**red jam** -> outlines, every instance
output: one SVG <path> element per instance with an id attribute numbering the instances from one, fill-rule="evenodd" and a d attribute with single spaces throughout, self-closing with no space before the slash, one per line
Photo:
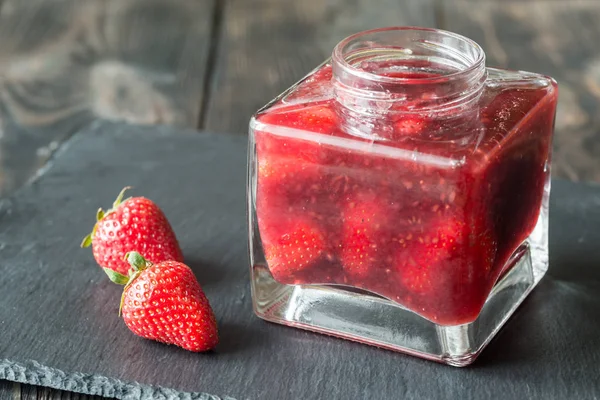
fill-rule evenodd
<path id="1" fill-rule="evenodd" d="M 282 284 L 338 284 L 364 289 L 389 299 L 440 325 L 456 325 L 475 321 L 496 281 L 511 265 L 511 258 L 536 226 L 548 173 L 548 162 L 556 95 L 556 89 L 540 86 L 486 87 L 471 112 L 452 116 L 427 113 L 382 113 L 368 136 L 361 137 L 349 131 L 344 109 L 331 93 L 331 66 L 325 65 L 284 97 L 257 116 L 255 135 L 257 168 L 256 214 L 266 262 L 274 278 Z M 425 76 L 408 72 L 383 72 L 387 76 L 418 79 Z M 408 106 L 398 102 L 399 109 Z"/>

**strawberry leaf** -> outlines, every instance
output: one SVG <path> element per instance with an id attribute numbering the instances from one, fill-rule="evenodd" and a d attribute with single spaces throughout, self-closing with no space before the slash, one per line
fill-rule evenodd
<path id="1" fill-rule="evenodd" d="M 82 241 L 80 246 L 83 248 L 89 247 L 92 243 L 92 234 L 88 234 L 88 235 L 84 237 Z"/>
<path id="2" fill-rule="evenodd" d="M 103 219 L 105 215 L 105 213 L 103 209 L 101 208 L 99 208 L 96 215 L 96 220 L 99 221 Z"/>
<path id="3" fill-rule="evenodd" d="M 151 263 L 143 257 L 140 253 L 133 251 L 132 252 L 128 252 L 125 256 L 125 260 L 127 260 L 134 270 L 135 271 L 141 271 L 151 266 Z"/>
<path id="4" fill-rule="evenodd" d="M 112 207 L 112 211 L 116 210 L 123 200 L 125 192 L 129 189 L 131 189 L 130 185 L 126 187 L 124 187 L 114 202 Z"/>
<path id="5" fill-rule="evenodd" d="M 129 277 L 121 274 L 111 269 L 107 268 L 103 268 L 103 269 L 113 283 L 121 285 L 126 285 L 129 281 Z"/>

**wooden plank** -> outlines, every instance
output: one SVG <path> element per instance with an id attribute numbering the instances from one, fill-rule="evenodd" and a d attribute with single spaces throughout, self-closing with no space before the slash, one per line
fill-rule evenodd
<path id="1" fill-rule="evenodd" d="M 0 196 L 19 186 L 44 164 L 57 145 L 81 127 L 99 118 L 145 124 L 171 124 L 184 127 L 196 127 L 201 106 L 215 0 L 5 0 L 0 11 L 0 115 L 3 130 L 0 136 Z"/>
<path id="2" fill-rule="evenodd" d="M 215 77 L 211 90 L 204 127 L 211 131 L 245 133 L 251 114 L 303 76 L 329 56 L 335 44 L 348 35 L 365 29 L 396 25 L 412 25 L 435 26 L 433 0 L 387 0 L 374 3 L 369 0 L 358 0 L 349 2 L 344 0 L 311 0 L 288 2 L 276 0 L 230 0 L 225 4 L 218 57 L 216 62 Z"/>
<path id="3" fill-rule="evenodd" d="M 486 51 L 489 65 L 539 72 L 553 76 L 559 83 L 559 100 L 553 161 L 553 176 L 577 180 L 586 180 L 600 182 L 600 115 L 597 111 L 600 107 L 600 55 L 598 51 L 600 40 L 600 2 L 585 0 L 558 1 L 552 0 L 530 0 L 522 2 L 504 2 L 494 1 L 479 3 L 475 7 L 472 1 L 460 0 L 449 0 L 441 3 L 443 28 L 461 33 L 479 42 Z"/>
<path id="4" fill-rule="evenodd" d="M 5 83 L 9 87 L 6 94 L 11 111 L 28 125 L 37 125 L 86 108 L 97 117 L 140 123 L 166 123 L 184 126 L 195 126 L 201 101 L 203 74 L 207 56 L 213 4 L 211 0 L 29 0 L 6 0 L 0 13 L 0 33 L 3 39 L 0 49 L 0 62 Z"/>
<path id="5" fill-rule="evenodd" d="M 18 383 L 15 383 L 4 380 L 0 380 L 0 400 L 15 400 L 20 398 L 20 388 Z"/>
<path id="6" fill-rule="evenodd" d="M 0 400 L 82 400 L 102 400 L 107 398 L 53 389 L 45 387 L 23 384 L 16 383 L 5 381 L 0 381 Z"/>

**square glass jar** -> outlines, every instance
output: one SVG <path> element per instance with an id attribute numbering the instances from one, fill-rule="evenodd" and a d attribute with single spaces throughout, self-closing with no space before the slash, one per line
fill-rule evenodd
<path id="1" fill-rule="evenodd" d="M 253 306 L 257 315 L 265 320 L 329 334 L 458 366 L 470 364 L 545 274 L 548 266 L 548 207 L 552 138 L 557 96 L 557 83 L 549 77 L 533 73 L 486 68 L 484 51 L 474 42 L 454 33 L 426 28 L 396 27 L 358 33 L 338 43 L 330 59 L 256 113 L 250 123 L 248 194 L 249 237 Z"/>

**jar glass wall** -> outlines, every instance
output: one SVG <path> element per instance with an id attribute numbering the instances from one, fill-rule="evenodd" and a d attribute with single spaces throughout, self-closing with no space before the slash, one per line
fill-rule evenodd
<path id="1" fill-rule="evenodd" d="M 334 50 L 331 58 L 258 112 L 250 123 L 248 196 L 252 287 L 255 312 L 264 319 L 360 341 L 456 365 L 470 364 L 548 269 L 547 222 L 551 143 L 557 95 L 556 82 L 542 75 L 486 68 L 483 50 L 471 40 L 449 32 L 417 28 L 388 28 L 360 33 L 343 40 Z"/>

